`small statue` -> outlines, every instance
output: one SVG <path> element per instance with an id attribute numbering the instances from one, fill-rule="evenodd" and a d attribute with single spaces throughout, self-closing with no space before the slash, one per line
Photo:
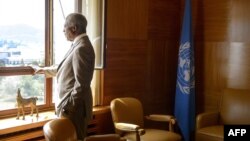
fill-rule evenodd
<path id="1" fill-rule="evenodd" d="M 20 110 L 22 110 L 23 118 L 24 121 L 25 119 L 25 115 L 24 110 L 25 106 L 30 106 L 31 108 L 31 116 L 33 116 L 33 110 L 36 109 L 36 113 L 37 113 L 36 117 L 38 117 L 38 109 L 36 105 L 36 101 L 39 99 L 37 97 L 25 98 L 24 99 L 21 95 L 20 88 L 18 88 L 17 93 L 16 99 L 17 103 L 17 108 L 18 112 L 17 113 L 17 118 L 15 119 L 19 119 Z"/>

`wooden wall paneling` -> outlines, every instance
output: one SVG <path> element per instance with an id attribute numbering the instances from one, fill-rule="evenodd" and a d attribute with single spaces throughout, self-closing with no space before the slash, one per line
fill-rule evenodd
<path id="1" fill-rule="evenodd" d="M 210 111 L 218 111 L 220 104 L 219 104 L 221 97 L 222 91 L 218 91 L 207 89 L 209 90 L 206 90 L 202 93 L 204 93 L 204 103 L 201 104 L 205 106 L 202 108 L 205 108 L 201 111 L 199 112 Z M 198 108 L 198 104 L 196 107 Z"/>
<path id="2" fill-rule="evenodd" d="M 143 41 L 131 40 L 108 40 L 109 45 L 107 51 L 107 65 L 105 69 L 104 80 L 105 80 L 104 85 L 104 103 L 109 105 L 110 101 L 114 98 L 117 97 L 132 96 L 136 97 L 145 96 L 147 91 L 146 85 L 148 84 L 147 77 L 147 42 Z"/>
<path id="3" fill-rule="evenodd" d="M 226 79 L 227 79 L 226 86 L 230 88 L 241 89 L 250 89 L 250 61 L 249 63 L 250 58 L 249 53 L 250 55 L 250 45 L 249 43 L 239 42 L 231 42 L 228 48 L 228 61 L 226 69 L 227 70 Z"/>
<path id="4" fill-rule="evenodd" d="M 205 97 L 205 105 L 204 110 L 208 110 L 212 111 L 218 109 L 218 103 L 221 97 L 221 94 L 224 88 L 226 88 L 226 80 L 227 68 L 226 70 L 228 59 L 228 46 L 229 46 L 228 42 L 224 43 L 215 42 L 213 43 L 205 43 L 204 48 L 204 53 L 205 51 L 203 58 L 204 58 L 202 64 L 204 68 L 203 69 L 202 68 L 204 77 L 203 78 L 203 84 Z M 200 94 L 202 93 L 198 93 L 196 94 Z"/>
<path id="5" fill-rule="evenodd" d="M 231 16 L 231 20 L 229 24 L 230 26 L 230 44 L 228 47 L 229 53 L 228 57 L 229 55 L 227 66 L 228 73 L 227 74 L 227 87 L 231 88 L 240 89 L 250 89 L 250 65 L 249 61 L 250 47 L 249 41 L 250 41 L 249 37 L 250 35 L 250 22 L 249 13 L 250 1 L 245 0 L 241 0 L 235 1 L 232 0 L 231 3 L 232 3 L 230 12 Z"/>
<path id="6" fill-rule="evenodd" d="M 200 42 L 196 42 L 194 46 L 196 50 L 195 54 L 196 70 L 196 84 L 197 112 L 199 113 L 205 110 L 205 109 L 210 110 L 216 110 L 218 107 L 217 102 L 219 101 L 221 92 L 226 86 L 226 82 L 227 68 L 226 70 L 228 60 L 228 56 L 229 52 L 227 47 L 230 46 L 228 42 L 223 43 L 215 42 L 206 43 Z M 215 97 L 207 96 L 207 94 L 214 95 L 218 98 L 215 101 Z"/>
<path id="7" fill-rule="evenodd" d="M 196 93 L 197 105 L 197 113 L 209 110 L 214 110 L 218 109 L 218 102 L 220 98 L 220 94 L 225 87 L 225 71 L 224 67 L 226 66 L 227 51 L 228 47 L 229 35 L 230 28 L 229 23 L 231 19 L 230 14 L 230 10 L 231 2 L 226 0 L 219 1 L 211 0 L 206 0 L 202 1 L 198 0 L 194 0 L 193 3 L 193 20 L 194 40 L 195 56 L 196 80 Z"/>
<path id="8" fill-rule="evenodd" d="M 194 0 L 193 3 L 193 12 L 192 17 L 193 15 L 194 32 L 195 33 L 194 40 L 197 41 L 205 41 L 203 42 L 212 41 L 227 41 L 229 37 L 229 33 L 230 29 L 229 23 L 231 19 L 230 14 L 231 5 L 231 1 L 229 0 L 222 0 L 218 1 L 214 0 Z"/>
<path id="9" fill-rule="evenodd" d="M 163 41 L 169 40 L 171 41 L 175 41 L 179 40 L 180 30 L 180 1 L 178 0 L 149 0 L 148 25 L 148 33 L 149 39 L 153 39 L 157 40 L 161 39 Z"/>
<path id="10" fill-rule="evenodd" d="M 104 104 L 108 105 L 113 98 L 127 96 L 134 96 L 145 95 L 146 89 L 145 85 L 147 78 L 146 73 L 147 69 L 147 63 L 145 63 L 147 56 L 145 53 L 147 48 L 147 43 L 145 39 L 147 38 L 147 0 L 139 0 L 135 1 L 133 0 L 108 0 L 107 19 L 107 50 L 106 57 L 107 61 L 107 66 L 104 71 Z"/>
<path id="11" fill-rule="evenodd" d="M 90 124 L 88 129 L 88 133 L 91 134 L 91 127 L 93 129 L 93 133 L 92 134 L 106 134 L 115 133 L 114 125 L 112 119 L 110 111 L 108 112 L 107 112 L 100 114 L 94 115 L 93 121 L 91 122 L 97 122 L 92 124 Z"/>
<path id="12" fill-rule="evenodd" d="M 151 58 L 150 61 L 150 69 L 149 67 L 150 75 L 150 90 L 149 97 L 144 99 L 149 106 L 145 106 L 147 110 L 148 114 L 154 113 L 156 111 L 160 113 L 169 114 L 173 114 L 173 110 L 175 91 L 176 80 L 177 58 L 178 60 L 177 55 L 178 47 L 176 47 L 176 43 L 163 41 L 155 41 L 153 40 L 149 42 L 149 48 Z"/>
<path id="13" fill-rule="evenodd" d="M 147 112 L 151 113 L 156 111 L 160 113 L 171 114 L 173 113 L 173 108 L 175 92 L 177 61 L 178 48 L 179 44 L 180 28 L 180 1 L 153 0 L 149 0 L 148 37 L 149 48 L 150 52 L 148 53 L 150 57 L 149 63 L 150 69 L 150 75 L 148 76 L 150 80 L 150 97 L 145 99 L 146 103 L 151 106 L 146 106 Z"/>
<path id="14" fill-rule="evenodd" d="M 249 11 L 250 1 L 248 0 L 231 0 L 231 8 L 230 13 L 231 17 L 230 26 L 230 34 L 229 34 L 231 43 L 232 42 L 249 42 L 250 40 L 249 36 L 250 34 L 250 20 Z"/>
<path id="15" fill-rule="evenodd" d="M 220 43 L 217 42 L 213 43 L 206 43 L 204 47 L 205 47 L 204 62 L 203 61 L 204 67 L 204 84 L 205 90 L 209 90 L 220 91 L 220 90 L 225 88 L 225 78 L 226 72 L 224 72 L 228 70 L 223 69 L 227 66 L 226 63 L 227 63 L 228 49 L 229 44 L 227 43 Z"/>
<path id="16" fill-rule="evenodd" d="M 249 1 L 243 0 L 238 1 L 228 0 L 217 1 L 215 0 L 206 0 L 202 1 L 196 0 L 194 3 L 194 28 L 195 34 L 194 38 L 196 51 L 196 88 L 196 92 L 198 99 L 198 104 L 203 106 L 197 110 L 198 112 L 218 110 L 219 106 L 218 103 L 224 88 L 249 89 L 249 72 L 250 74 L 248 61 L 249 47 L 249 25 L 250 19 L 247 12 L 247 9 L 250 5 Z"/>
<path id="17" fill-rule="evenodd" d="M 203 23 L 204 21 L 204 8 L 203 10 L 204 5 L 204 1 L 198 0 L 193 0 L 192 3 L 192 11 L 193 35 L 194 47 L 195 55 L 194 53 L 195 59 L 195 87 L 196 101 L 196 105 L 200 105 L 198 106 L 196 106 L 196 113 L 199 113 L 204 111 L 204 106 L 205 108 L 204 102 L 205 104 L 204 85 L 204 57 L 203 57 L 205 53 L 204 50 L 204 39 L 205 41 L 204 28 L 205 28 Z M 182 10 L 184 6 L 184 3 L 182 3 Z"/>
<path id="18" fill-rule="evenodd" d="M 152 113 L 153 112 L 157 109 L 157 111 L 166 111 L 167 108 L 168 107 L 163 105 L 167 105 L 168 101 L 167 95 L 169 95 L 166 90 L 166 81 L 165 81 L 168 75 L 165 70 L 164 67 L 166 62 L 165 61 L 165 42 L 163 41 L 151 41 L 150 46 L 150 50 L 149 55 L 150 53 L 150 69 L 149 67 L 150 76 L 148 76 L 150 80 L 150 90 L 148 97 L 144 97 L 143 100 L 150 106 L 146 106 L 147 111 L 149 112 L 148 114 Z"/>
<path id="19" fill-rule="evenodd" d="M 176 68 L 177 52 L 179 44 L 180 26 L 179 10 L 180 6 L 178 0 L 173 1 L 159 0 L 140 0 L 136 1 L 126 0 L 117 1 L 113 0 L 108 0 L 107 35 L 107 40 L 108 44 L 107 53 L 107 66 L 104 72 L 104 104 L 109 104 L 113 98 L 118 97 L 130 96 L 139 98 L 142 102 L 145 109 L 145 113 L 149 113 L 153 112 L 160 113 L 172 113 L 173 109 L 173 101 L 175 90 Z M 140 4 L 139 8 L 131 7 L 132 4 Z M 143 16 L 139 16 L 140 12 Z M 135 20 L 132 23 L 131 20 Z"/>
<path id="20" fill-rule="evenodd" d="M 120 1 L 114 0 L 108 0 L 108 8 L 107 13 L 108 17 L 107 22 L 107 34 L 108 38 L 113 38 L 132 39 L 146 39 L 147 37 L 147 25 L 148 5 L 148 0 L 118 0 Z"/>

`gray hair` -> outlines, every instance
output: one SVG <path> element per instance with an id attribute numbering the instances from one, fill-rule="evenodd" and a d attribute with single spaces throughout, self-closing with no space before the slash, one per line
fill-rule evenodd
<path id="1" fill-rule="evenodd" d="M 72 27 L 75 26 L 76 28 L 76 34 L 79 34 L 86 33 L 87 21 L 86 17 L 83 15 L 79 13 L 73 13 L 69 14 L 66 18 L 66 24 L 68 27 Z"/>

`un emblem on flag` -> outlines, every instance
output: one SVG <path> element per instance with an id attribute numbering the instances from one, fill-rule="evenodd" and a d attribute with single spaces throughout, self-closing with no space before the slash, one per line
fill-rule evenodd
<path id="1" fill-rule="evenodd" d="M 195 79 L 194 78 L 194 64 L 193 51 L 191 47 L 190 42 L 186 42 L 183 44 L 181 44 L 179 52 L 179 61 L 177 79 L 177 87 L 179 87 L 180 91 L 184 94 L 190 94 L 190 90 L 194 88 Z"/>

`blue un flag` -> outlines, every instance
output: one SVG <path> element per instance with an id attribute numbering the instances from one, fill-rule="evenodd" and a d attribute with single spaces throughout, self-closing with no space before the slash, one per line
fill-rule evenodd
<path id="1" fill-rule="evenodd" d="M 181 41 L 179 49 L 178 67 L 177 74 L 176 90 L 175 103 L 175 117 L 177 118 L 177 122 L 180 128 L 182 134 L 185 141 L 190 141 L 191 139 L 191 135 L 194 131 L 195 125 L 195 79 L 194 75 L 195 71 L 194 66 L 194 51 L 192 41 L 192 29 L 191 8 L 191 2 L 190 0 L 186 0 L 185 2 L 185 6 L 183 22 L 182 29 L 181 37 Z"/>

